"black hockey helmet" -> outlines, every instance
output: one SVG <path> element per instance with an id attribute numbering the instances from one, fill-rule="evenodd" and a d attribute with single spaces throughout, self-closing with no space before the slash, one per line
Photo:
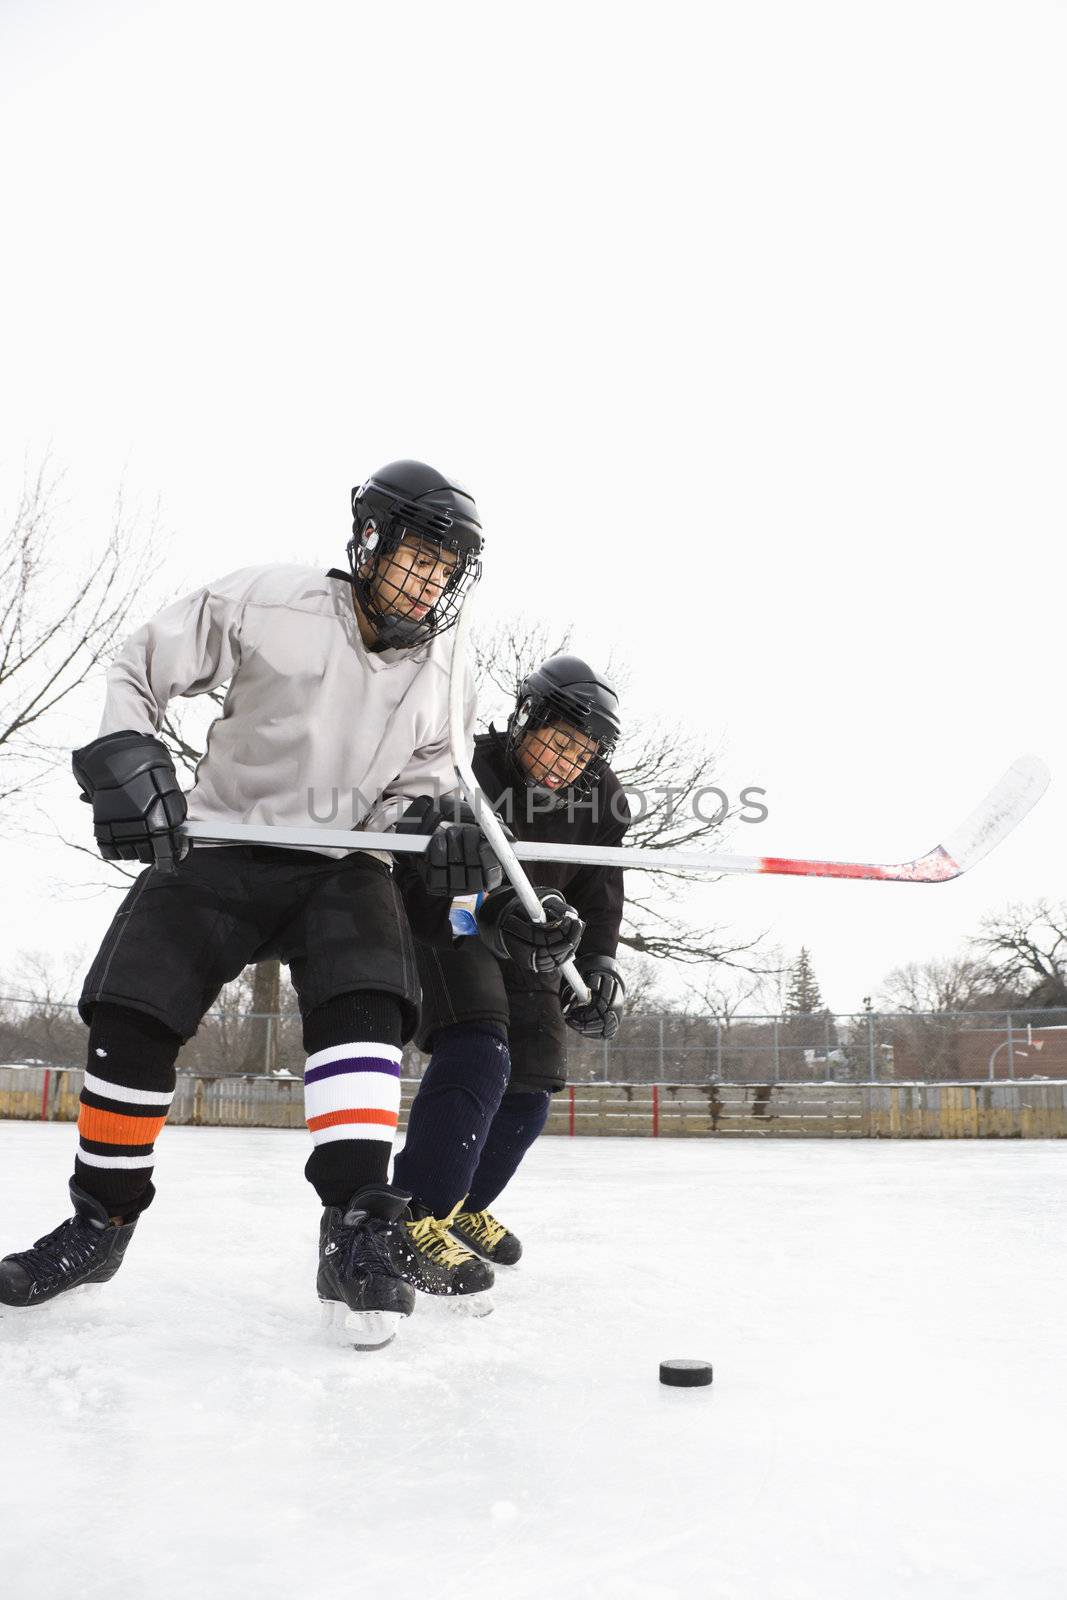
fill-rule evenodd
<path id="1" fill-rule="evenodd" d="M 559 806 L 574 798 L 590 795 L 612 756 L 622 729 L 618 696 L 610 681 L 576 656 L 563 654 L 548 659 L 521 681 L 516 708 L 507 722 L 506 749 L 514 774 L 543 801 Z M 586 738 L 589 754 L 581 771 L 564 783 L 552 784 L 553 765 L 564 766 L 562 758 L 557 759 L 547 736 L 540 747 L 526 736 L 561 722 Z M 519 759 L 518 749 L 522 743 L 542 770 L 533 777 Z M 564 764 L 569 769 L 573 764 L 573 757 Z"/>
<path id="2" fill-rule="evenodd" d="M 471 495 L 459 484 L 422 462 L 403 460 L 389 464 L 352 491 L 353 533 L 347 547 L 353 585 L 361 606 L 386 647 L 408 648 L 419 644 L 455 625 L 463 600 L 480 576 L 483 538 L 477 507 Z M 445 583 L 428 591 L 428 604 L 422 617 L 392 608 L 391 601 L 403 603 L 399 588 L 391 596 L 379 581 L 381 568 L 406 539 L 408 544 L 434 546 L 455 556 L 455 563 Z"/>

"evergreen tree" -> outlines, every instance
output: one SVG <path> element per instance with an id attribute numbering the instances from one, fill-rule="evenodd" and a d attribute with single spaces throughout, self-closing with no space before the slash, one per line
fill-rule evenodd
<path id="1" fill-rule="evenodd" d="M 809 1016 L 824 1010 L 821 994 L 812 966 L 810 954 L 806 947 L 802 947 L 798 957 L 791 967 L 789 986 L 786 1002 L 786 1014 L 792 1016 Z"/>
<path id="2" fill-rule="evenodd" d="M 791 1074 L 795 1077 L 833 1075 L 832 1055 L 838 1044 L 834 1018 L 824 1005 L 808 949 L 804 946 L 789 970 L 789 980 L 781 1038 L 789 1053 Z"/>

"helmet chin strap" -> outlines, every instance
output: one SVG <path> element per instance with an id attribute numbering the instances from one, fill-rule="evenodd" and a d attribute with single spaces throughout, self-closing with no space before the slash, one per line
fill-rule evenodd
<path id="1" fill-rule="evenodd" d="M 582 804 L 580 797 L 575 793 L 571 785 L 562 786 L 554 791 L 541 783 L 526 781 L 527 791 L 537 803 L 538 808 L 546 812 L 563 809 L 569 806 L 577 806 Z"/>
<path id="2" fill-rule="evenodd" d="M 407 648 L 428 640 L 431 635 L 427 633 L 427 623 L 432 616 L 432 612 L 419 622 L 399 616 L 385 615 L 379 620 L 369 619 L 376 632 L 379 643 L 385 648 Z"/>

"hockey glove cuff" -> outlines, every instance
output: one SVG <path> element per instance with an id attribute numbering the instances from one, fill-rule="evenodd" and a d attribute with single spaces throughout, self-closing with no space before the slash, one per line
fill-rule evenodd
<path id="1" fill-rule="evenodd" d="M 573 907 L 569 906 L 556 890 L 535 889 L 548 919 L 543 923 L 533 923 L 513 886 L 505 885 L 490 894 L 477 912 L 478 932 L 484 943 L 501 959 L 511 959 L 524 970 L 550 975 L 572 958 L 584 931 L 584 924 Z"/>
<path id="2" fill-rule="evenodd" d="M 564 1017 L 569 1026 L 584 1037 L 611 1040 L 618 1031 L 625 993 L 625 988 L 618 964 L 612 956 L 592 955 L 578 960 L 575 965 L 590 991 L 589 1004 L 580 1004 L 569 984 L 564 979 L 561 985 L 561 1001 Z"/>
<path id="3" fill-rule="evenodd" d="M 156 736 L 130 731 L 109 734 L 72 753 L 72 767 L 86 803 L 92 804 L 95 840 L 105 860 L 135 860 L 168 868 L 185 855 L 190 845 L 178 830 L 187 813 L 186 796 L 179 787 L 171 757 L 164 744 Z"/>
<path id="4" fill-rule="evenodd" d="M 430 841 L 424 852 L 414 858 L 415 868 L 425 890 L 431 894 L 453 897 L 493 889 L 500 884 L 503 873 L 496 857 L 477 824 L 474 813 L 465 802 L 440 802 L 427 794 L 417 798 L 401 817 L 396 826 L 396 833 L 430 835 Z"/>

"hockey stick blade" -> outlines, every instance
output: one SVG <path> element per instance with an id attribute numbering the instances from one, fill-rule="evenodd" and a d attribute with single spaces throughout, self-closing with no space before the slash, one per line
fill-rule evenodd
<path id="1" fill-rule="evenodd" d="M 1051 781 L 1048 769 L 1040 757 L 1024 756 L 1015 761 L 974 812 L 927 854 L 905 864 L 887 865 L 813 859 L 719 854 L 701 850 L 582 846 L 517 842 L 510 847 L 520 863 L 553 862 L 615 866 L 648 871 L 688 871 L 697 873 L 794 875 L 905 882 L 934 883 L 950 881 L 970 869 L 1015 829 L 1037 802 Z M 423 851 L 428 837 L 378 832 L 254 824 L 189 822 L 182 830 L 193 841 L 218 844 L 235 843 L 322 850 L 375 850 L 392 854 Z"/>
<path id="2" fill-rule="evenodd" d="M 1051 774 L 1041 758 L 1030 755 L 1018 757 L 984 798 L 980 805 L 936 847 L 911 862 L 894 865 L 799 860 L 764 857 L 759 871 L 770 873 L 835 877 L 904 882 L 937 883 L 949 881 L 963 874 L 987 855 L 1013 831 L 1047 790 Z"/>

